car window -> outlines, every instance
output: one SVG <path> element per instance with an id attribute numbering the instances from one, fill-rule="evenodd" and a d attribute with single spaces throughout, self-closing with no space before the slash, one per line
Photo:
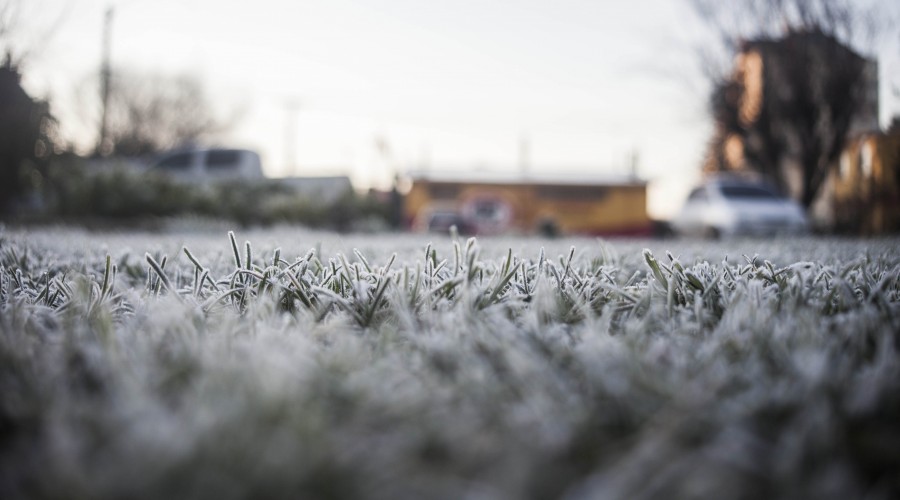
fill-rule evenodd
<path id="1" fill-rule="evenodd" d="M 476 217 L 483 219 L 492 219 L 497 217 L 501 208 L 499 204 L 492 200 L 479 200 L 474 205 L 474 213 Z"/>
<path id="2" fill-rule="evenodd" d="M 761 200 L 768 199 L 774 199 L 778 197 L 771 191 L 761 186 L 741 185 L 724 185 L 720 187 L 723 196 L 728 199 L 757 199 Z"/>
<path id="3" fill-rule="evenodd" d="M 239 161 L 240 152 L 236 150 L 212 150 L 207 153 L 205 163 L 208 168 L 213 169 L 220 169 L 235 168 Z"/>
<path id="4" fill-rule="evenodd" d="M 432 214 L 429 219 L 428 224 L 429 229 L 435 230 L 438 229 L 442 230 L 447 229 L 453 225 L 461 225 L 460 217 L 455 213 L 446 213 L 442 212 Z"/>
<path id="5" fill-rule="evenodd" d="M 175 154 L 165 159 L 157 165 L 159 168 L 171 170 L 186 170 L 190 168 L 192 161 L 192 157 L 191 153 L 178 153 L 180 154 Z"/>
<path id="6" fill-rule="evenodd" d="M 435 213 L 431 215 L 431 220 L 437 222 L 446 222 L 451 221 L 449 222 L 455 221 L 458 217 L 458 215 L 454 213 L 445 213 Z"/>

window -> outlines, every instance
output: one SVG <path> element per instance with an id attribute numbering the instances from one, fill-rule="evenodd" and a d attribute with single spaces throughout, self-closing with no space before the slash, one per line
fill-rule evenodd
<path id="1" fill-rule="evenodd" d="M 158 168 L 175 171 L 184 171 L 190 169 L 192 162 L 192 153 L 180 153 L 168 157 L 158 164 Z"/>
<path id="2" fill-rule="evenodd" d="M 840 163 L 839 174 L 840 178 L 845 179 L 849 177 L 851 169 L 850 158 L 850 154 L 845 151 L 840 158 Z"/>
<path id="3" fill-rule="evenodd" d="M 212 170 L 234 168 L 238 165 L 240 157 L 240 152 L 236 150 L 211 150 L 207 153 L 205 163 L 208 168 Z"/>
<path id="4" fill-rule="evenodd" d="M 863 178 L 867 179 L 872 176 L 873 165 L 873 161 L 875 154 L 872 142 L 867 141 L 861 149 L 861 171 Z"/>
<path id="5" fill-rule="evenodd" d="M 434 199 L 439 200 L 446 200 L 455 199 L 459 194 L 459 186 L 454 184 L 431 184 L 429 187 L 430 196 Z"/>
<path id="6" fill-rule="evenodd" d="M 607 191 L 604 187 L 590 186 L 570 186 L 548 185 L 543 185 L 537 187 L 537 193 L 540 198 L 551 200 L 576 201 L 594 201 L 599 200 L 606 196 Z"/>

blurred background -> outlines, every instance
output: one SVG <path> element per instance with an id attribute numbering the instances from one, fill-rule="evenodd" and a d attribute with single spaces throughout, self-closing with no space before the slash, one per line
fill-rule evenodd
<path id="1" fill-rule="evenodd" d="M 451 226 L 470 233 L 642 235 L 679 233 L 712 236 L 810 231 L 879 234 L 900 230 L 900 121 L 900 5 L 887 0 L 737 0 L 726 3 L 703 0 L 430 2 L 399 0 L 309 2 L 204 0 L 0 0 L 0 161 L 3 219 L 14 223 L 140 221 L 188 214 L 249 224 L 296 223 L 342 230 L 446 230 Z"/>

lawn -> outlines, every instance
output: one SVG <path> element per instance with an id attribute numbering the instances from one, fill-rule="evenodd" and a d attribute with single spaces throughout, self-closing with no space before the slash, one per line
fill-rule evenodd
<path id="1" fill-rule="evenodd" d="M 469 239 L 435 235 L 341 235 L 286 227 L 238 232 L 186 223 L 159 233 L 0 228 L 0 498 L 447 498 L 897 498 L 900 489 L 900 239 L 858 240 L 810 238 L 719 241 L 489 238 Z"/>

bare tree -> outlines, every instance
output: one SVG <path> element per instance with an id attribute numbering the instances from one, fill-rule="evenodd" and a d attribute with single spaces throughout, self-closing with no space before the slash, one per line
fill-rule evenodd
<path id="1" fill-rule="evenodd" d="M 829 170 L 843 151 L 848 136 L 871 89 L 866 87 L 874 76 L 866 73 L 873 65 L 849 47 L 854 43 L 869 43 L 880 30 L 878 14 L 885 6 L 877 3 L 870 9 L 863 9 L 841 0 L 738 0 L 731 2 L 692 0 L 695 10 L 718 37 L 720 53 L 728 54 L 734 63 L 727 72 L 724 64 L 716 65 L 713 50 L 700 51 L 700 58 L 714 82 L 710 105 L 716 124 L 716 132 L 711 144 L 707 170 L 724 170 L 735 168 L 735 148 L 743 167 L 762 172 L 808 207 L 814 202 Z M 873 119 L 877 127 L 877 109 Z"/>
<path id="2" fill-rule="evenodd" d="M 13 0 L 0 0 L 0 49 L 2 60 L 0 64 L 0 213 L 4 214 L 13 210 L 17 201 L 21 200 L 29 184 L 25 178 L 27 172 L 36 173 L 38 168 L 42 167 L 52 152 L 55 135 L 56 123 L 50 113 L 49 102 L 33 99 L 21 85 L 22 74 L 20 70 L 20 64 L 40 46 L 19 35 L 25 26 L 21 2 Z"/>
<path id="3" fill-rule="evenodd" d="M 188 144 L 210 139 L 226 130 L 226 124 L 215 115 L 204 88 L 197 78 L 184 75 L 171 77 L 157 74 L 147 74 L 117 71 L 110 90 L 107 143 L 102 145 L 103 153 L 127 156 L 137 156 L 150 154 Z"/>
<path id="4" fill-rule="evenodd" d="M 699 58 L 703 71 L 712 77 L 723 78 L 728 76 L 734 56 L 739 52 L 746 41 L 757 39 L 777 39 L 790 32 L 806 32 L 819 31 L 851 46 L 870 46 L 892 23 L 894 12 L 888 7 L 893 3 L 889 0 L 875 0 L 867 7 L 860 7 L 855 3 L 844 0 L 732 0 L 725 2 L 718 0 L 688 0 L 694 11 L 710 30 L 716 43 L 698 48 Z"/>
<path id="5" fill-rule="evenodd" d="M 0 0 L 0 52 L 9 66 L 21 67 L 24 62 L 38 55 L 47 48 L 67 16 L 68 8 L 60 10 L 49 8 L 40 1 Z"/>
<path id="6" fill-rule="evenodd" d="M 0 47 L 2 50 L 6 66 L 11 67 L 17 66 L 20 58 L 16 34 L 18 25 L 22 24 L 19 21 L 21 9 L 20 2 L 13 0 L 0 0 Z"/>

